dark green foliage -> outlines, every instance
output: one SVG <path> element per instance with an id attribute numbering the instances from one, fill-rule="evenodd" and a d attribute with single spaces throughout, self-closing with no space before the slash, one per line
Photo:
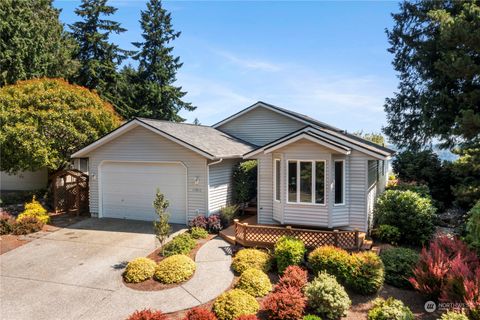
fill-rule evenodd
<path id="1" fill-rule="evenodd" d="M 480 199 L 473 208 L 469 211 L 466 229 L 467 234 L 466 235 L 465 240 L 469 245 L 471 247 L 475 249 L 480 253 Z"/>
<path id="2" fill-rule="evenodd" d="M 471 208 L 480 198 L 480 143 L 471 142 L 464 143 L 460 149 L 454 151 L 461 157 L 452 163 L 451 168 L 457 181 L 453 187 L 453 192 L 455 196 L 455 203 L 467 210 Z"/>
<path id="3" fill-rule="evenodd" d="M 58 77 L 66 78 L 74 74 L 80 64 L 71 58 L 76 44 L 64 30 L 63 24 L 59 20 L 60 11 L 52 6 L 52 0 L 38 0 L 34 1 L 22 0 L 1 0 L 0 5 L 0 86 L 14 83 L 19 80 L 27 80 L 32 78 L 47 77 L 53 78 Z"/>
<path id="4" fill-rule="evenodd" d="M 163 246 L 165 242 L 169 236 L 172 230 L 171 225 L 170 227 L 169 221 L 170 215 L 166 211 L 169 205 L 169 201 L 166 199 L 164 194 L 157 188 L 154 201 L 153 200 L 153 205 L 157 218 L 153 223 L 155 234 L 163 250 L 164 250 Z"/>
<path id="5" fill-rule="evenodd" d="M 164 9 L 160 0 L 150 0 L 147 4 L 147 9 L 141 12 L 141 23 L 143 41 L 133 43 L 139 50 L 132 56 L 138 63 L 138 67 L 135 71 L 130 67 L 123 69 L 122 81 L 126 81 L 121 86 L 121 96 L 125 95 L 124 103 L 130 107 L 120 112 L 126 119 L 136 116 L 180 122 L 185 120 L 177 114 L 182 110 L 192 111 L 196 108 L 190 103 L 185 102 L 181 99 L 187 94 L 181 87 L 175 85 L 177 71 L 183 66 L 179 58 L 173 55 L 171 43 L 180 36 L 180 32 L 173 30 L 171 14 Z"/>
<path id="6" fill-rule="evenodd" d="M 396 287 L 412 289 L 412 286 L 408 279 L 413 276 L 413 270 L 418 260 L 419 256 L 418 252 L 408 248 L 398 247 L 385 250 L 382 250 L 380 256 L 383 262 L 385 269 L 385 282 Z"/>
<path id="7" fill-rule="evenodd" d="M 7 205 L 12 205 L 21 204 L 26 202 L 30 200 L 34 197 L 37 199 L 46 200 L 48 195 L 48 190 L 44 189 L 40 189 L 36 190 L 32 190 L 10 191 L 2 191 L 0 201 L 0 205 L 4 206 Z"/>
<path id="8" fill-rule="evenodd" d="M 175 237 L 163 247 L 163 256 L 170 256 L 180 254 L 187 255 L 196 246 L 196 242 L 189 233 L 184 233 Z"/>
<path id="9" fill-rule="evenodd" d="M 303 262 L 306 251 L 305 245 L 301 240 L 291 237 L 286 236 L 282 236 L 275 244 L 274 251 L 274 256 L 277 266 L 279 273 L 283 273 L 288 266 L 301 264 Z"/>
<path id="10" fill-rule="evenodd" d="M 238 205 L 231 205 L 224 207 L 221 209 L 220 216 L 223 227 L 225 228 L 229 226 L 238 213 L 239 207 Z"/>
<path id="11" fill-rule="evenodd" d="M 420 245 L 428 241 L 434 233 L 434 219 L 436 210 L 432 205 L 430 200 L 422 197 L 416 193 L 409 191 L 388 190 L 378 198 L 374 208 L 375 225 L 387 224 L 397 227 L 400 231 L 401 235 L 400 242 L 416 245 Z"/>
<path id="12" fill-rule="evenodd" d="M 83 20 L 76 22 L 69 27 L 72 29 L 72 36 L 76 39 L 78 46 L 75 55 L 76 59 L 80 61 L 80 70 L 71 78 L 74 82 L 91 89 L 96 89 L 101 96 L 114 104 L 117 93 L 118 72 L 117 68 L 127 56 L 128 52 L 119 48 L 119 46 L 109 41 L 110 34 L 114 33 L 119 34 L 126 31 L 119 23 L 114 21 L 105 19 L 105 17 L 112 15 L 118 10 L 115 7 L 107 5 L 107 0 L 82 0 L 81 4 L 74 12 Z M 123 110 L 117 108 L 117 110 L 120 114 Z"/>
<path id="13" fill-rule="evenodd" d="M 421 196 L 425 198 L 431 198 L 430 190 L 428 186 L 424 184 L 419 184 L 415 182 L 401 182 L 401 181 L 395 185 L 391 185 L 387 187 L 387 191 L 388 190 L 411 191 L 417 193 Z"/>
<path id="14" fill-rule="evenodd" d="M 240 204 L 245 203 L 249 201 L 256 196 L 257 190 L 257 160 L 250 160 L 239 163 L 234 169 L 233 174 L 233 192 L 234 202 Z"/>
<path id="15" fill-rule="evenodd" d="M 394 226 L 383 224 L 382 224 L 372 230 L 372 237 L 381 241 L 381 242 L 393 244 L 393 245 L 397 244 L 400 239 L 401 235 L 401 234 L 398 228 Z"/>

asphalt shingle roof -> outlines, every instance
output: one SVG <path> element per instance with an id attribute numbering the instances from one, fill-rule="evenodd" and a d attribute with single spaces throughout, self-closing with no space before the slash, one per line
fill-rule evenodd
<path id="1" fill-rule="evenodd" d="M 184 123 L 178 123 L 166 121 L 142 118 L 135 118 L 138 120 L 166 134 L 182 141 L 193 147 L 205 152 L 217 158 L 240 157 L 244 154 L 253 150 L 258 147 L 249 143 L 227 134 L 212 127 L 200 125 L 196 125 Z"/>

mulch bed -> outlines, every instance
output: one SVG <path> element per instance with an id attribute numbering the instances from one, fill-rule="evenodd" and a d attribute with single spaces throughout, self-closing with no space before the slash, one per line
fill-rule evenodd
<path id="1" fill-rule="evenodd" d="M 0 238 L 0 255 L 14 249 L 23 245 L 31 241 L 27 240 L 21 240 L 20 241 L 19 236 L 13 235 L 2 235 Z"/>
<path id="2" fill-rule="evenodd" d="M 191 279 L 191 276 L 190 278 L 180 283 L 170 284 L 164 284 L 152 278 L 142 282 L 138 283 L 128 283 L 122 280 L 124 285 L 132 289 L 142 291 L 156 291 L 163 290 L 179 286 Z M 189 252 L 188 256 L 194 260 L 199 249 L 207 242 L 217 235 L 210 235 L 205 239 L 200 239 L 196 240 L 197 242 L 196 247 Z M 153 259 L 157 263 L 161 261 L 165 258 L 161 254 L 161 248 L 157 248 L 157 249 L 148 255 L 147 258 Z"/>

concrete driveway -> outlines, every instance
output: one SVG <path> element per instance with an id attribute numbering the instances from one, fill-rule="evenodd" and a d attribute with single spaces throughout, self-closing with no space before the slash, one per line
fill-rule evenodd
<path id="1" fill-rule="evenodd" d="M 151 223 L 147 222 L 115 219 L 100 219 L 90 218 L 52 233 L 0 256 L 0 318 L 9 320 L 20 319 L 76 319 L 88 317 L 88 311 L 108 299 L 111 294 L 123 287 L 120 276 L 126 262 L 136 257 L 145 256 L 156 248 L 156 242 Z M 175 231 L 181 230 L 182 226 L 174 226 Z"/>

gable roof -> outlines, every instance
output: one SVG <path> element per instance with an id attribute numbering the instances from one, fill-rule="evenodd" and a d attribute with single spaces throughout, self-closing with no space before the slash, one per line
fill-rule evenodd
<path id="1" fill-rule="evenodd" d="M 261 107 L 266 108 L 273 111 L 294 119 L 305 124 L 305 126 L 310 126 L 314 127 L 335 133 L 343 138 L 350 140 L 353 140 L 361 144 L 367 145 L 371 147 L 390 154 L 390 155 L 395 153 L 395 151 L 386 147 L 377 144 L 340 129 L 317 120 L 306 115 L 302 114 L 286 109 L 276 106 L 260 101 L 258 102 L 215 124 L 211 127 L 217 128 L 230 121 L 256 108 Z"/>
<path id="2" fill-rule="evenodd" d="M 214 128 L 207 126 L 197 125 L 159 120 L 142 118 L 134 118 L 108 134 L 73 154 L 72 158 L 84 157 L 89 153 L 104 144 L 129 131 L 135 127 L 141 126 L 149 130 L 183 146 L 212 160 L 223 158 L 241 158 L 243 154 L 251 151 L 257 147 Z"/>

